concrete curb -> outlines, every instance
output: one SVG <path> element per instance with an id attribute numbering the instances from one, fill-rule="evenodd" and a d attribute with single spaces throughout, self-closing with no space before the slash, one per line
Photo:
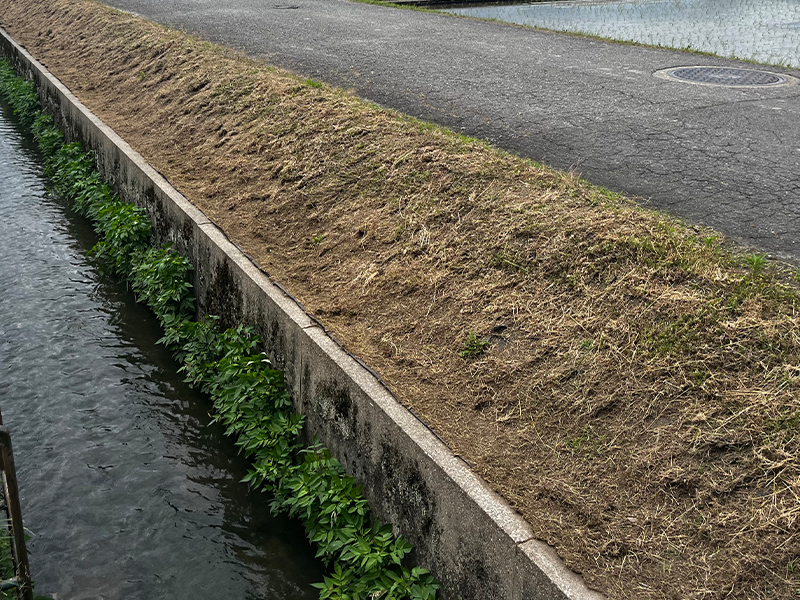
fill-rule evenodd
<path id="1" fill-rule="evenodd" d="M 265 351 L 276 367 L 284 370 L 298 410 L 306 414 L 308 436 L 317 436 L 361 483 L 375 517 L 391 524 L 416 547 L 414 561 L 427 567 L 441 580 L 443 600 L 530 599 L 601 600 L 603 596 L 588 589 L 582 579 L 568 569 L 549 546 L 534 539 L 529 525 L 413 414 L 400 405 L 376 376 L 334 342 L 294 299 L 273 282 L 196 207 L 187 200 L 123 140 L 79 102 L 70 91 L 0 28 L 0 52 L 15 64 L 18 72 L 37 82 L 43 107 L 54 115 L 69 141 L 80 141 L 95 153 L 99 169 L 120 196 L 147 209 L 153 220 L 157 243 L 172 242 L 195 266 L 195 286 L 200 314 L 223 314 L 223 324 L 251 323 L 265 342 Z"/>

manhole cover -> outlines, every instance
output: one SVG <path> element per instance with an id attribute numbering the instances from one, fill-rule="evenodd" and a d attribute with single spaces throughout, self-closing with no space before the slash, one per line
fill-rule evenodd
<path id="1" fill-rule="evenodd" d="M 745 69 L 721 67 L 693 66 L 668 69 L 666 73 L 668 77 L 693 83 L 713 85 L 741 87 L 762 86 L 775 86 L 789 82 L 786 76 L 764 71 Z"/>

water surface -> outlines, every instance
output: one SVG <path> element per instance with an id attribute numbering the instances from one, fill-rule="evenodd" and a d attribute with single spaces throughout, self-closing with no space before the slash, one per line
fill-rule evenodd
<path id="1" fill-rule="evenodd" d="M 321 581 L 323 572 L 298 523 L 270 517 L 267 498 L 239 483 L 248 468 L 219 426 L 210 425 L 208 400 L 183 384 L 170 355 L 154 342 L 161 336 L 154 318 L 122 286 L 102 276 L 84 255 L 95 241 L 87 222 L 67 210 L 59 199 L 48 197 L 34 146 L 10 121 L 9 107 L 0 104 L 0 409 L 12 433 L 26 527 L 34 534 L 28 545 L 37 591 L 65 599 L 254 599 L 309 600 L 319 595 L 309 582 Z"/>
<path id="2" fill-rule="evenodd" d="M 682 49 L 687 48 L 714 53 L 722 56 L 796 67 L 800 67 L 800 0 L 579 0 L 571 2 L 539 2 L 534 4 L 455 8 L 447 11 L 457 14 L 486 18 L 562 31 L 585 33 L 615 39 Z"/>

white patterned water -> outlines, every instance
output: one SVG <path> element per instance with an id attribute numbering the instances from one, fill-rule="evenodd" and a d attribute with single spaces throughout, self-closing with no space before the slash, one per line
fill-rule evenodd
<path id="1" fill-rule="evenodd" d="M 714 53 L 721 56 L 800 68 L 800 0 L 575 0 L 577 1 L 542 2 L 520 5 L 499 5 L 447 9 L 449 13 L 492 19 L 561 31 L 589 34 L 613 39 L 681 49 L 688 49 Z"/>

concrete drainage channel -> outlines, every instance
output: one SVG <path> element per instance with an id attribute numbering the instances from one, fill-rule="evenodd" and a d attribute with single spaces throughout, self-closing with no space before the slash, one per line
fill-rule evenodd
<path id="1" fill-rule="evenodd" d="M 415 546 L 416 562 L 430 569 L 441 581 L 444 600 L 535 600 L 601 600 L 603 596 L 589 589 L 580 577 L 569 570 L 549 546 L 533 538 L 530 526 L 438 439 L 428 428 L 398 402 L 369 370 L 338 346 L 292 297 L 269 279 L 225 234 L 153 169 L 145 160 L 74 97 L 58 80 L 0 29 L 0 52 L 16 65 L 17 71 L 37 83 L 43 107 L 53 115 L 69 141 L 80 141 L 96 154 L 99 169 L 121 197 L 147 209 L 152 218 L 157 244 L 170 242 L 190 258 L 195 268 L 195 288 L 200 314 L 223 314 L 223 324 L 248 323 L 254 325 L 274 366 L 285 371 L 297 410 L 307 415 L 307 434 L 319 438 L 362 485 L 375 517 L 391 524 Z"/>

